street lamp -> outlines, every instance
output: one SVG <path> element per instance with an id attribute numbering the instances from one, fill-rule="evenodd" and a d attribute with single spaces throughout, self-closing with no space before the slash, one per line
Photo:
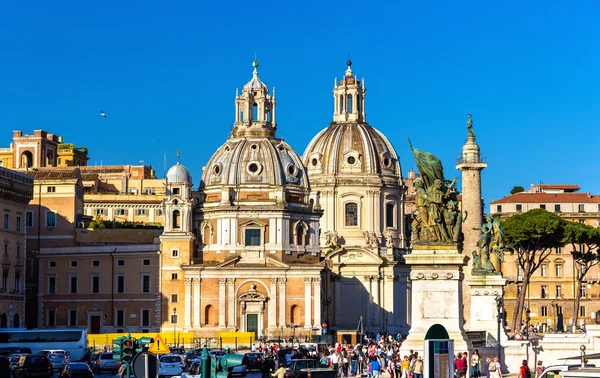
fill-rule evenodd
<path id="1" fill-rule="evenodd" d="M 497 319 L 498 323 L 497 330 L 497 353 L 499 360 L 501 357 L 501 342 L 500 344 L 501 336 L 501 330 L 503 319 L 503 299 L 499 295 L 494 299 L 496 300 L 497 308 Z"/>
<path id="2" fill-rule="evenodd" d="M 558 330 L 557 317 L 557 304 L 555 300 L 552 300 L 551 303 L 551 307 L 555 308 L 554 309 L 554 328 L 555 334 Z"/>
<path id="3" fill-rule="evenodd" d="M 525 306 L 525 312 L 526 316 L 525 323 L 525 334 L 527 338 L 528 341 L 529 339 L 530 320 L 531 322 L 530 314 L 530 308 L 527 306 Z"/>
<path id="4" fill-rule="evenodd" d="M 173 345 L 176 346 L 176 325 L 177 321 L 176 314 L 177 310 L 175 306 L 173 309 L 173 324 L 174 328 L 173 333 Z"/>

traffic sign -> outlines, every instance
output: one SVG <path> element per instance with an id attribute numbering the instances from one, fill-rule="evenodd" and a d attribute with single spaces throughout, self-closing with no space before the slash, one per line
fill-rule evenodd
<path id="1" fill-rule="evenodd" d="M 142 378 L 148 377 L 149 378 L 153 378 L 157 377 L 159 370 L 159 365 L 158 358 L 154 354 L 147 352 L 142 352 L 137 354 L 132 363 L 133 375 L 137 378 L 137 377 Z"/>
<path id="2" fill-rule="evenodd" d="M 157 334 L 154 338 L 154 343 L 149 347 L 148 352 L 156 354 L 168 354 L 170 353 L 170 349 L 168 348 L 161 335 Z"/>

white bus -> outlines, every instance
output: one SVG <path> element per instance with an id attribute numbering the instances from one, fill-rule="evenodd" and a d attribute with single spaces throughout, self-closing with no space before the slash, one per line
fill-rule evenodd
<path id="1" fill-rule="evenodd" d="M 17 329 L 0 329 L 0 350 L 9 350 L 15 348 L 29 348 L 32 354 L 37 354 L 44 350 L 63 350 L 69 354 L 72 361 L 80 360 L 88 350 L 87 335 L 87 330 L 74 328 L 60 329 L 35 329 L 31 330 Z"/>

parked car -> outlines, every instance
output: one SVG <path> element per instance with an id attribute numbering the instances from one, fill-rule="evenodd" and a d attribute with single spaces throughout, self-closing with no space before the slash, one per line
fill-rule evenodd
<path id="1" fill-rule="evenodd" d="M 542 373 L 539 378 L 548 378 L 557 375 L 563 376 L 562 372 L 580 369 L 581 365 L 579 364 L 565 364 L 563 365 L 556 365 L 548 366 Z M 595 367 L 595 364 L 587 364 L 587 367 Z"/>
<path id="2" fill-rule="evenodd" d="M 246 366 L 247 370 L 251 370 L 253 369 L 257 370 L 261 370 L 263 365 L 264 357 L 262 353 L 256 352 L 248 352 L 250 353 L 245 353 L 246 358 Z"/>
<path id="3" fill-rule="evenodd" d="M 160 357 L 159 362 L 159 370 L 158 377 L 167 376 L 180 376 L 183 371 L 184 361 L 182 355 L 168 354 Z"/>
<path id="4" fill-rule="evenodd" d="M 115 373 L 120 364 L 120 361 L 116 360 L 113 353 L 101 353 L 96 361 L 96 363 L 92 369 L 95 374 L 105 371 L 110 371 L 111 373 Z"/>
<path id="5" fill-rule="evenodd" d="M 327 368 L 321 368 L 318 361 L 313 359 L 308 359 L 294 359 L 290 360 L 287 366 L 286 378 L 337 378 L 337 371 Z"/>
<path id="6" fill-rule="evenodd" d="M 15 366 L 18 365 L 20 358 L 27 354 L 22 353 L 24 354 L 11 354 L 8 358 L 10 364 L 10 368 L 12 372 L 13 371 Z"/>
<path id="7" fill-rule="evenodd" d="M 50 354 L 61 354 L 66 355 L 67 353 L 63 350 L 55 349 L 57 350 L 41 350 L 39 354 L 47 356 Z"/>
<path id="8" fill-rule="evenodd" d="M 67 355 L 54 353 L 52 354 L 47 355 L 47 357 L 53 365 L 53 369 L 57 371 L 62 369 L 68 362 L 68 360 Z"/>
<path id="9" fill-rule="evenodd" d="M 81 362 L 72 362 L 66 364 L 61 370 L 58 375 L 59 378 L 93 378 L 94 375 L 87 363 Z"/>
<path id="10" fill-rule="evenodd" d="M 53 378 L 53 366 L 49 359 L 44 355 L 26 355 L 21 357 L 18 364 L 13 371 L 14 378 L 30 378 L 34 377 L 41 378 Z"/>
<path id="11" fill-rule="evenodd" d="M 8 358 L 4 356 L 0 356 L 0 378 L 10 378 L 11 376 L 11 371 L 10 362 Z"/>

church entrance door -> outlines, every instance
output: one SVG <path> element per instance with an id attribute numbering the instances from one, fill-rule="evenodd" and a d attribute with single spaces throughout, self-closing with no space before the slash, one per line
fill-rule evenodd
<path id="1" fill-rule="evenodd" d="M 254 332 L 254 338 L 256 339 L 258 336 L 258 314 L 247 314 L 246 320 L 247 322 L 246 328 L 247 332 Z"/>

